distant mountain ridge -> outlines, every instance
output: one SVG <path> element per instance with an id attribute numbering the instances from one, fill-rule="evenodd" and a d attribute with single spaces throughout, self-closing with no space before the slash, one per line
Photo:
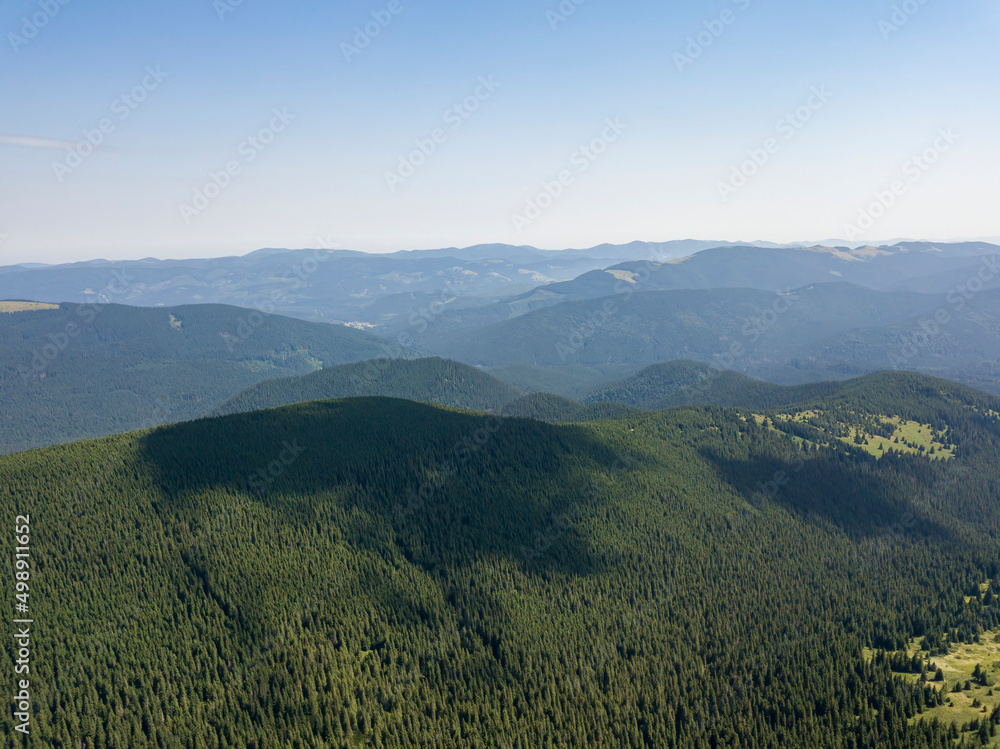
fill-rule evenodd
<path id="1" fill-rule="evenodd" d="M 50 266 L 31 264 L 0 267 L 0 299 L 28 299 L 45 302 L 113 302 L 147 307 L 205 303 L 229 304 L 316 321 L 339 322 L 388 334 L 406 331 L 418 338 L 427 327 L 455 330 L 505 319 L 563 301 L 608 296 L 627 283 L 645 291 L 729 287 L 742 287 L 775 290 L 840 279 L 873 288 L 906 290 L 909 283 L 926 292 L 947 288 L 936 281 L 968 273 L 975 255 L 1000 253 L 1000 247 L 983 243 L 940 244 L 913 242 L 878 248 L 811 247 L 763 242 L 740 243 L 700 240 L 679 240 L 659 243 L 637 242 L 575 250 L 546 250 L 497 244 L 379 254 L 327 249 L 262 249 L 244 256 L 209 259 L 114 261 L 100 260 Z"/>
<path id="2" fill-rule="evenodd" d="M 52 302 L 108 301 L 143 306 L 172 306 L 195 303 L 222 303 L 276 312 L 309 320 L 399 326 L 397 318 L 407 321 L 411 313 L 445 297 L 450 306 L 473 306 L 494 301 L 488 295 L 511 296 L 543 284 L 575 278 L 583 272 L 637 257 L 656 256 L 678 257 L 725 243 L 699 240 L 683 240 L 658 244 L 638 242 L 627 245 L 603 245 L 587 250 L 548 251 L 526 246 L 480 245 L 464 249 L 417 250 L 382 254 L 336 249 L 261 249 L 243 256 L 203 259 L 96 260 L 58 265 L 26 264 L 0 267 L 0 297 Z"/>
<path id="3" fill-rule="evenodd" d="M 982 263 L 982 256 L 1000 256 L 1000 247 L 983 243 L 970 243 L 942 248 L 928 243 L 910 243 L 891 247 L 862 247 L 853 249 L 822 247 L 763 249 L 752 247 L 720 247 L 708 249 L 686 257 L 662 262 L 629 261 L 598 271 L 591 271 L 573 280 L 540 287 L 530 295 L 553 294 L 559 301 L 603 297 L 622 292 L 630 286 L 643 291 L 736 288 L 782 291 L 817 283 L 843 281 L 876 290 L 907 290 L 909 284 L 956 274 L 973 275 Z M 938 282 L 932 291 L 946 292 L 951 284 Z M 1000 287 L 999 273 L 991 280 L 993 288 Z"/>
<path id="4" fill-rule="evenodd" d="M 811 285 L 789 292 L 771 292 L 744 288 L 654 291 L 564 302 L 538 309 L 516 317 L 462 331 L 430 332 L 420 343 L 423 351 L 489 368 L 528 365 L 557 373 L 560 368 L 572 366 L 594 372 L 594 379 L 631 366 L 633 371 L 666 361 L 686 359 L 710 362 L 776 383 L 791 384 L 843 379 L 887 369 L 913 370 L 965 383 L 1000 394 L 1000 290 L 983 290 L 969 297 L 909 292 L 880 292 L 843 282 Z M 943 314 L 946 324 L 935 322 Z"/>
<path id="5" fill-rule="evenodd" d="M 642 259 L 624 262 L 588 271 L 570 280 L 539 285 L 523 293 L 477 305 L 455 304 L 442 307 L 433 317 L 422 321 L 413 332 L 416 343 L 433 350 L 440 339 L 490 324 L 501 323 L 539 310 L 570 302 L 611 298 L 623 299 L 638 293 L 661 291 L 752 289 L 779 292 L 816 284 L 846 282 L 875 291 L 910 291 L 944 295 L 985 273 L 984 289 L 1000 288 L 1000 247 L 983 243 L 967 243 L 951 246 L 911 243 L 888 247 L 864 247 L 854 248 L 809 247 L 764 249 L 746 246 L 713 247 L 681 258 L 652 254 Z M 385 332 L 395 329 L 391 323 L 386 325 Z"/>

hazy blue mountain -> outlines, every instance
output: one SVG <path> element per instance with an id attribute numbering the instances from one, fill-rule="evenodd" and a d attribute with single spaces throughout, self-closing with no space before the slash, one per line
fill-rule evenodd
<path id="1" fill-rule="evenodd" d="M 0 452 L 7 452 L 199 417 L 248 387 L 269 378 L 308 373 L 318 368 L 385 355 L 386 342 L 374 335 L 341 326 L 314 323 L 219 305 L 200 305 L 161 309 L 136 308 L 119 305 L 79 305 L 66 303 L 53 310 L 0 313 Z"/>
<path id="2" fill-rule="evenodd" d="M 464 249 L 455 248 L 374 254 L 345 250 L 306 249 L 302 250 L 263 249 L 241 257 L 206 259 L 115 261 L 99 260 L 52 266 L 33 264 L 0 267 L 0 298 L 30 299 L 49 302 L 114 302 L 142 306 L 172 306 L 196 303 L 221 303 L 254 308 L 317 321 L 331 321 L 400 329 L 411 326 L 410 319 L 433 304 L 462 307 L 490 303 L 552 282 L 570 280 L 585 272 L 626 260 L 651 256 L 679 257 L 723 242 L 684 240 L 659 244 L 637 242 L 622 246 L 605 245 L 585 250 L 550 251 L 505 245 L 481 245 Z"/>
<path id="3" fill-rule="evenodd" d="M 639 291 L 727 288 L 749 288 L 780 291 L 839 280 L 878 290 L 905 290 L 909 283 L 918 284 L 921 291 L 947 293 L 955 283 L 971 278 L 991 257 L 1000 260 L 1000 247 L 984 243 L 938 246 L 925 243 L 909 243 L 891 247 L 768 249 L 749 247 L 722 247 L 706 250 L 685 258 L 658 263 L 631 261 L 586 273 L 575 279 L 543 286 L 529 293 L 528 298 L 545 298 L 552 294 L 562 300 L 597 298 L 615 294 L 630 286 Z M 993 276 L 986 288 L 1000 288 L 1000 268 L 993 264 Z"/>
<path id="4" fill-rule="evenodd" d="M 848 284 L 838 283 L 811 286 L 786 294 L 750 289 L 691 290 L 637 293 L 591 300 L 567 302 L 453 336 L 431 339 L 435 353 L 476 365 L 497 366 L 518 363 L 546 366 L 578 365 L 603 371 L 607 366 L 646 365 L 674 359 L 712 360 L 741 343 L 745 352 L 738 357 L 742 369 L 762 365 L 848 331 L 902 322 L 934 309 L 940 297 L 913 293 L 881 293 Z"/>
<path id="5" fill-rule="evenodd" d="M 962 381 L 996 393 L 1000 384 L 993 376 L 1000 360 L 1000 291 L 983 291 L 969 300 L 942 295 L 907 292 L 879 292 L 844 283 L 814 284 L 789 294 L 746 289 L 651 292 L 559 304 L 453 336 L 429 337 L 423 346 L 440 355 L 486 367 L 527 367 L 535 374 L 567 366 L 594 373 L 590 387 L 600 378 L 622 377 L 622 368 L 638 368 L 679 358 L 710 362 L 773 382 L 791 384 L 843 379 L 886 369 L 915 370 Z M 935 329 L 934 317 L 945 313 L 950 322 Z M 574 390 L 559 393 L 578 398 L 585 379 Z M 539 379 L 535 389 L 553 391 Z M 933 332 L 924 339 L 924 327 Z"/>
<path id="6" fill-rule="evenodd" d="M 451 248 L 435 250 L 416 250 L 391 253 L 386 257 L 411 258 L 450 257 L 465 260 L 493 260 L 501 258 L 511 261 L 534 262 L 566 258 L 586 258 L 594 260 L 629 260 L 650 257 L 681 257 L 710 248 L 735 244 L 728 241 L 686 239 L 668 241 L 659 243 L 638 241 L 617 245 L 607 243 L 584 249 L 542 250 L 528 246 L 516 246 L 501 244 L 486 244 L 463 248 Z M 744 243 L 749 246 L 778 248 L 799 245 L 780 245 L 764 242 Z"/>
<path id="7" fill-rule="evenodd" d="M 0 299 L 30 299 L 49 302 L 110 302 L 149 307 L 207 303 L 229 304 L 316 321 L 344 323 L 423 346 L 425 339 L 454 335 L 468 329 L 504 321 L 563 301 L 591 299 L 632 291 L 728 288 L 753 288 L 774 291 L 839 280 L 876 289 L 943 293 L 975 274 L 982 257 L 1000 254 L 999 247 L 985 243 L 935 244 L 914 242 L 878 248 L 789 247 L 760 242 L 737 247 L 714 241 L 682 240 L 662 243 L 637 242 L 575 250 L 551 251 L 504 245 L 374 254 L 343 250 L 260 250 L 241 257 L 179 260 L 95 261 L 53 266 L 25 265 L 0 267 Z"/>
<path id="8" fill-rule="evenodd" d="M 409 319 L 407 332 L 416 344 L 434 352 L 442 339 L 452 338 L 467 330 L 501 322 L 561 303 L 654 291 L 729 288 L 748 288 L 772 291 L 784 291 L 809 285 L 842 281 L 876 290 L 946 294 L 977 277 L 987 277 L 984 288 L 1000 288 L 1000 247 L 981 242 L 939 246 L 926 243 L 911 243 L 888 247 L 837 248 L 833 247 L 765 248 L 744 246 L 709 248 L 679 259 L 651 254 L 645 258 L 591 270 L 571 280 L 541 285 L 523 293 L 492 301 L 480 296 L 474 303 L 455 303 L 438 307 L 435 314 Z"/>
<path id="9" fill-rule="evenodd" d="M 488 293 L 518 293 L 544 283 L 568 279 L 614 260 L 571 257 L 539 257 L 522 262 L 493 258 L 479 260 L 429 256 L 401 257 L 342 251 L 308 250 L 289 251 L 263 250 L 246 256 L 205 260 L 150 260 L 119 262 L 97 261 L 58 266 L 5 268 L 0 275 L 0 298 L 24 298 L 54 302 L 108 301 L 141 306 L 171 306 L 195 303 L 224 303 L 276 312 L 311 320 L 381 324 L 439 300 Z M 379 299 L 400 294 L 413 295 L 414 302 L 400 309 L 366 311 Z"/>
<path id="10" fill-rule="evenodd" d="M 0 298 L 24 298 L 52 302 L 112 302 L 143 306 L 173 306 L 196 303 L 223 303 L 319 321 L 341 322 L 395 334 L 404 331 L 419 338 L 429 326 L 445 332 L 502 320 L 562 301 L 610 296 L 623 282 L 643 291 L 698 288 L 741 287 L 775 290 L 840 279 L 875 288 L 900 288 L 909 280 L 964 272 L 969 256 L 997 252 L 997 247 L 983 243 L 944 245 L 913 243 L 877 248 L 813 248 L 758 242 L 736 246 L 722 241 L 680 240 L 660 243 L 643 242 L 554 251 L 521 246 L 497 245 L 373 254 L 344 250 L 260 250 L 244 256 L 208 259 L 114 261 L 100 260 L 53 266 L 29 264 L 0 267 Z"/>
<path id="11" fill-rule="evenodd" d="M 958 381 L 994 393 L 1000 393 L 1000 291 L 981 291 L 967 299 L 960 295 L 930 295 L 934 303 L 925 313 L 869 329 L 848 330 L 835 336 L 811 343 L 806 339 L 796 347 L 809 355 L 789 361 L 790 367 L 783 375 L 786 379 L 796 380 L 795 369 L 808 370 L 810 379 L 851 376 L 887 369 L 913 370 Z M 767 379 L 775 379 L 773 371 Z"/>

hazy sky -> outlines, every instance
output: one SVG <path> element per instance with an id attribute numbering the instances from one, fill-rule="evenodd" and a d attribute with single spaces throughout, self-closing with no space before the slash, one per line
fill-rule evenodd
<path id="1" fill-rule="evenodd" d="M 0 264 L 128 257 L 238 255 L 262 247 L 334 246 L 376 251 L 504 242 L 552 248 L 682 238 L 790 241 L 834 237 L 978 237 L 999 235 L 1000 133 L 1000 6 L 993 0 L 769 0 L 691 2 L 372 0 L 368 1 L 152 0 L 6 0 L 0 7 Z"/>

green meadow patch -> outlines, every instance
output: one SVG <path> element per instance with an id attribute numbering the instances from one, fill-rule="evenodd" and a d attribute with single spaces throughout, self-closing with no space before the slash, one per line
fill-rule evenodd
<path id="1" fill-rule="evenodd" d="M 924 424 L 894 416 L 806 410 L 794 413 L 781 413 L 770 416 L 755 414 L 757 422 L 779 432 L 790 434 L 796 442 L 807 444 L 829 444 L 833 439 L 858 447 L 877 457 L 881 457 L 889 452 L 922 455 L 931 460 L 949 460 L 954 457 L 955 447 L 949 440 L 948 428 L 936 429 L 931 424 Z M 810 427 L 815 431 L 815 438 L 810 440 L 803 437 L 790 427 L 799 425 Z"/>

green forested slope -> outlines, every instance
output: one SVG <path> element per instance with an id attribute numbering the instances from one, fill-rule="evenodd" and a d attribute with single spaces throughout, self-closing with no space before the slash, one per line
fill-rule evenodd
<path id="1" fill-rule="evenodd" d="M 795 386 L 784 386 L 753 379 L 738 372 L 724 369 L 700 362 L 680 360 L 653 365 L 642 370 L 633 376 L 600 388 L 585 398 L 586 403 L 622 403 L 646 410 L 661 410 L 678 406 L 707 404 L 754 409 L 770 409 L 827 395 L 840 391 L 840 384 L 829 382 Z"/>
<path id="2" fill-rule="evenodd" d="M 34 727 L 30 747 L 730 747 L 951 747 L 946 725 L 918 721 L 921 710 L 942 700 L 935 686 L 892 674 L 888 659 L 865 660 L 864 647 L 899 649 L 914 635 L 965 640 L 997 627 L 1000 430 L 997 399 L 915 376 L 901 393 L 898 381 L 876 378 L 858 385 L 849 402 L 915 419 L 935 414 L 947 422 L 959 456 L 948 463 L 911 456 L 874 457 L 845 445 L 799 452 L 793 442 L 739 411 L 716 408 L 633 414 L 614 420 L 564 426 L 462 413 L 405 401 L 376 399 L 318 402 L 0 457 L 0 517 L 30 513 L 35 564 L 32 579 Z M 0 743 L 13 744 L 10 713 L 0 715 Z"/>
<path id="3" fill-rule="evenodd" d="M 514 364 L 506 366 L 486 368 L 490 374 L 527 393 L 549 393 L 575 400 L 579 400 L 598 388 L 634 374 L 641 368 L 633 366 L 601 368 L 603 371 L 593 368 L 579 367 L 574 365 L 558 366 L 539 366 L 524 364 Z"/>
<path id="4" fill-rule="evenodd" d="M 328 368 L 299 377 L 269 380 L 252 387 L 226 402 L 216 412 L 220 414 L 240 413 L 313 400 L 366 396 L 391 397 L 482 411 L 497 411 L 507 403 L 519 397 L 519 391 L 490 375 L 470 366 L 434 357 L 414 360 L 380 359 Z"/>
<path id="5" fill-rule="evenodd" d="M 384 355 L 383 340 L 373 335 L 341 326 L 312 323 L 231 307 L 212 305 L 154 309 L 105 304 L 95 305 L 61 304 L 59 309 L 0 314 L 0 453 L 200 417 L 240 391 L 265 379 L 305 373 L 326 366 Z"/>
<path id="6" fill-rule="evenodd" d="M 596 403 L 592 405 L 585 405 L 573 400 L 549 393 L 533 393 L 517 399 L 506 405 L 502 412 L 503 416 L 533 419 L 550 422 L 579 422 L 618 417 L 631 413 L 636 409 L 618 402 Z"/>

